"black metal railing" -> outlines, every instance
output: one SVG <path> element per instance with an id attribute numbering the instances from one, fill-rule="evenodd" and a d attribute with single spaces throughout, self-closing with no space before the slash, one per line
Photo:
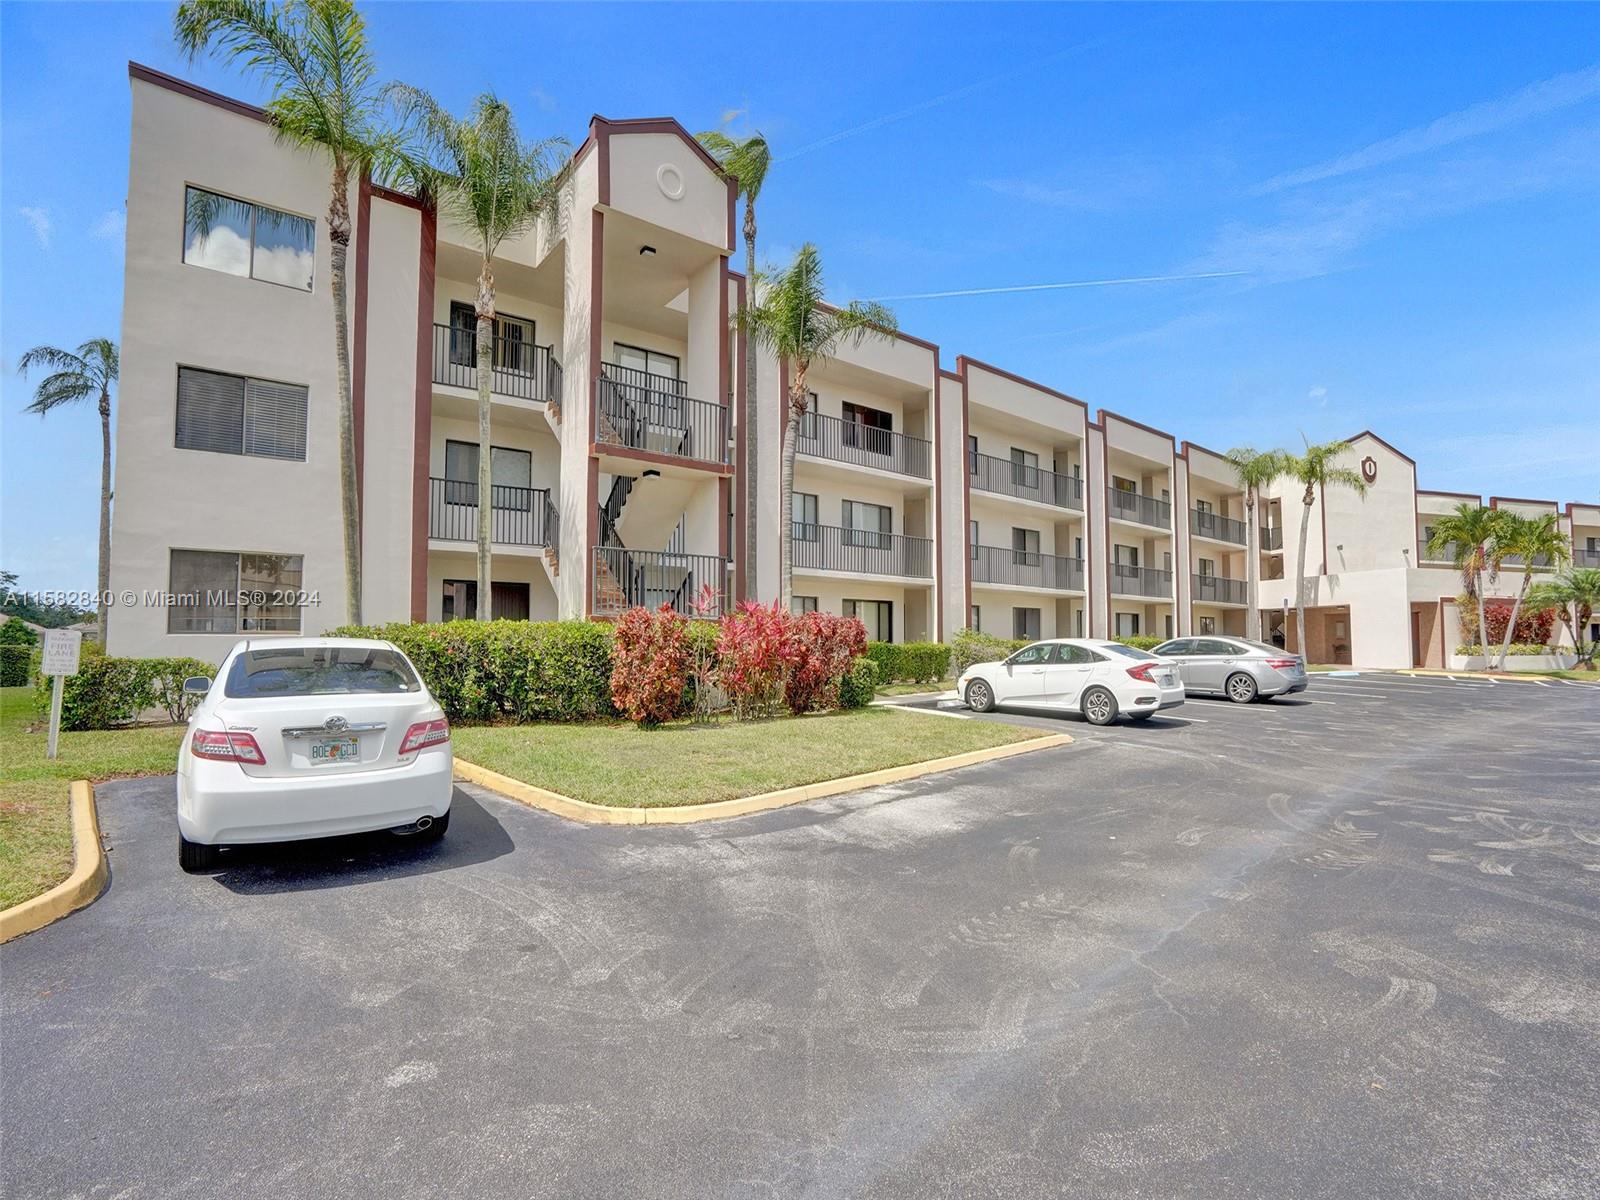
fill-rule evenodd
<path id="1" fill-rule="evenodd" d="M 1214 512 L 1192 509 L 1190 515 L 1191 533 L 1195 535 L 1228 542 L 1242 546 L 1247 545 L 1247 529 L 1244 522 L 1223 516 Z"/>
<path id="2" fill-rule="evenodd" d="M 932 579 L 932 539 L 800 522 L 792 524 L 792 568 Z"/>
<path id="3" fill-rule="evenodd" d="M 686 616 L 720 617 L 726 598 L 727 560 L 717 556 L 655 551 L 631 550 L 618 546 L 597 546 L 593 548 L 594 608 L 597 615 L 615 614 L 637 606 L 656 611 L 663 603 Z M 696 609 L 705 588 L 710 587 L 711 605 L 702 612 Z"/>
<path id="4" fill-rule="evenodd" d="M 1171 529 L 1171 506 L 1170 502 L 1142 495 L 1123 489 L 1112 487 L 1107 489 L 1111 517 L 1158 528 Z"/>
<path id="5" fill-rule="evenodd" d="M 550 347 L 496 335 L 492 349 L 491 393 L 531 401 L 544 401 L 561 395 L 561 367 Z M 433 382 L 474 391 L 477 385 L 476 329 L 434 324 Z"/>
<path id="6" fill-rule="evenodd" d="M 1535 555 L 1532 564 L 1532 570 L 1548 570 L 1551 566 L 1550 556 L 1546 554 Z M 1524 563 L 1524 558 L 1520 555 L 1507 555 L 1501 561 L 1502 567 L 1521 569 Z"/>
<path id="7" fill-rule="evenodd" d="M 550 492 L 546 491 L 544 502 L 544 530 L 545 540 L 544 545 L 554 548 L 559 555 L 560 548 L 560 514 L 558 505 Z"/>
<path id="8" fill-rule="evenodd" d="M 729 420 L 726 405 L 689 398 L 682 380 L 604 363 L 596 388 L 595 441 L 717 465 L 727 465 Z"/>
<path id="9" fill-rule="evenodd" d="M 1455 562 L 1455 543 L 1448 543 L 1436 551 L 1429 549 L 1429 539 L 1418 539 L 1417 546 L 1417 562 L 1449 565 L 1453 566 Z"/>
<path id="10" fill-rule="evenodd" d="M 970 485 L 973 489 L 993 494 L 1032 500 L 1059 507 L 1082 510 L 1082 482 L 1079 478 L 1042 469 L 1036 466 L 970 451 L 967 456 Z"/>
<path id="11" fill-rule="evenodd" d="M 1173 594 L 1173 572 L 1168 570 L 1135 566 L 1114 562 L 1111 566 L 1111 593 L 1154 598 L 1171 598 Z"/>
<path id="12" fill-rule="evenodd" d="M 1283 530 L 1281 526 L 1267 526 L 1260 529 L 1260 535 L 1261 549 L 1269 551 L 1278 551 L 1283 549 Z"/>
<path id="13" fill-rule="evenodd" d="M 548 489 L 492 485 L 491 490 L 491 541 L 510 545 L 541 546 L 549 544 L 548 514 L 552 511 Z M 478 482 L 429 478 L 429 537 L 442 540 L 475 542 L 478 534 Z"/>
<path id="14" fill-rule="evenodd" d="M 809 411 L 801 419 L 796 449 L 798 454 L 869 467 L 923 479 L 931 479 L 931 444 L 928 440 L 870 426 L 858 422 Z"/>
<path id="15" fill-rule="evenodd" d="M 1582 548 L 1573 548 L 1572 553 L 1572 566 L 1580 568 L 1600 568 L 1600 550 L 1590 550 Z"/>
<path id="16" fill-rule="evenodd" d="M 1192 576 L 1193 590 L 1192 601 L 1236 605 L 1243 605 L 1247 604 L 1248 586 L 1246 581 L 1213 575 L 1196 574 Z"/>
<path id="17" fill-rule="evenodd" d="M 973 582 L 1038 588 L 1044 590 L 1082 591 L 1084 587 L 1084 560 L 1000 547 L 977 545 L 969 548 Z"/>

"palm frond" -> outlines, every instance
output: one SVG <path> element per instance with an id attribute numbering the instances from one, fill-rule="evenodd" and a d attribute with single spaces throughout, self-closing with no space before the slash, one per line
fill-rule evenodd
<path id="1" fill-rule="evenodd" d="M 758 132 L 745 139 L 735 139 L 720 131 L 707 131 L 696 135 L 696 139 L 717 161 L 725 173 L 737 180 L 739 193 L 752 204 L 758 198 L 771 162 L 770 148 L 763 135 Z"/>
<path id="2" fill-rule="evenodd" d="M 43 379 L 36 390 L 33 400 L 23 411 L 44 415 L 60 406 L 80 402 L 98 395 L 100 389 L 93 377 L 77 372 L 58 372 Z"/>
<path id="3" fill-rule="evenodd" d="M 854 302 L 840 308 L 826 303 L 820 257 L 814 244 L 805 244 L 788 267 L 778 272 L 770 268 L 759 273 L 751 290 L 753 300 L 735 315 L 736 324 L 755 342 L 779 358 L 801 366 L 828 360 L 842 345 L 858 345 L 869 336 L 895 337 L 898 322 L 891 311 L 878 303 Z"/>
<path id="4" fill-rule="evenodd" d="M 28 350 L 18 360 L 17 367 L 19 374 L 24 376 L 35 367 L 47 368 L 56 371 L 86 371 L 88 366 L 84 358 L 69 351 L 48 345 L 41 345 Z"/>

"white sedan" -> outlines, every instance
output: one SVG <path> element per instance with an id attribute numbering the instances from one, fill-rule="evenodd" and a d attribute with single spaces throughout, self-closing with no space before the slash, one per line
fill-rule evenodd
<path id="1" fill-rule="evenodd" d="M 974 711 L 987 712 L 1001 706 L 1056 708 L 1078 710 L 1090 724 L 1108 725 L 1123 713 L 1133 720 L 1146 720 L 1158 711 L 1183 704 L 1186 692 L 1173 662 L 1116 642 L 1090 639 L 1057 639 L 1029 644 L 1001 662 L 975 664 L 958 678 L 957 692 Z"/>
<path id="2" fill-rule="evenodd" d="M 180 746 L 176 785 L 180 867 L 189 872 L 215 867 L 221 846 L 306 839 L 380 830 L 438 839 L 449 826 L 453 763 L 446 717 L 405 655 L 390 642 L 339 638 L 251 640 L 239 643 L 222 663 L 216 681 L 200 677 L 186 680 L 185 691 L 204 694 Z"/>

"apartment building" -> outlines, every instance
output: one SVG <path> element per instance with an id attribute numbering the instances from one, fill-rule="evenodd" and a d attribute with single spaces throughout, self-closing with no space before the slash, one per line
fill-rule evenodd
<path id="1" fill-rule="evenodd" d="M 1288 490 L 1269 495 L 1256 551 L 1247 538 L 1243 497 L 1222 455 L 965 355 L 949 370 L 938 346 L 907 333 L 871 337 L 808 372 L 809 411 L 797 435 L 793 519 L 782 529 L 779 492 L 788 368 L 766 355 L 757 360 L 760 405 L 747 403 L 744 342 L 729 330 L 747 281 L 728 264 L 736 249 L 735 188 L 677 121 L 594 119 L 564 174 L 557 215 L 499 250 L 492 369 L 492 488 L 478 495 L 476 260 L 470 236 L 410 197 L 360 181 L 352 185 L 348 314 L 367 621 L 472 618 L 486 601 L 498 618 L 607 618 L 631 606 L 775 598 L 782 541 L 792 549 L 794 607 L 854 615 L 884 641 L 945 640 L 967 625 L 1005 637 L 1242 634 L 1251 602 L 1279 620 L 1284 580 L 1293 581 L 1300 504 Z M 345 605 L 325 166 L 315 157 L 278 144 L 261 110 L 130 64 L 133 99 L 112 588 L 158 599 L 115 609 L 107 637 L 112 652 L 219 657 L 237 636 L 319 632 L 343 623 Z M 1351 452 L 1377 479 L 1366 503 L 1330 493 L 1314 512 L 1314 658 L 1406 666 L 1441 633 L 1449 582 L 1416 548 L 1442 495 L 1417 492 L 1412 460 L 1364 433 Z M 493 532 L 492 595 L 477 596 L 475 544 L 479 504 L 488 500 Z M 1584 554 L 1600 557 L 1600 511 L 1570 504 L 1564 517 Z M 755 547 L 747 546 L 742 475 L 756 469 Z M 747 420 L 756 434 L 755 463 L 746 462 Z M 1251 596 L 1252 552 L 1261 580 Z"/>

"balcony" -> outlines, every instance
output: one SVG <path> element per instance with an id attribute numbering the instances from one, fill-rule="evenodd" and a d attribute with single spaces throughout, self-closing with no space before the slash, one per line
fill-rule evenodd
<path id="1" fill-rule="evenodd" d="M 664 603 L 685 616 L 715 618 L 721 615 L 726 596 L 727 560 L 717 556 L 660 551 L 631 550 L 618 546 L 597 546 L 593 548 L 594 608 L 596 615 L 616 615 L 636 606 L 655 611 Z M 703 609 L 698 606 L 703 593 L 710 599 Z"/>
<path id="2" fill-rule="evenodd" d="M 797 453 L 820 459 L 870 468 L 925 480 L 931 479 L 931 444 L 928 440 L 808 411 L 802 418 L 796 449 Z"/>
<path id="3" fill-rule="evenodd" d="M 543 402 L 553 398 L 559 403 L 562 384 L 562 370 L 550 347 L 497 336 L 492 351 L 491 394 L 526 401 Z M 433 383 L 477 391 L 476 331 L 435 323 L 433 347 Z"/>
<path id="4" fill-rule="evenodd" d="M 1191 533 L 1196 536 L 1243 546 L 1247 545 L 1247 529 L 1244 522 L 1222 516 L 1214 512 L 1192 509 L 1190 516 Z"/>
<path id="5" fill-rule="evenodd" d="M 491 541 L 496 544 L 536 547 L 550 545 L 556 527 L 551 524 L 556 511 L 548 490 L 495 485 L 491 487 Z M 478 486 L 477 482 L 429 478 L 429 539 L 476 543 L 478 528 Z"/>
<path id="6" fill-rule="evenodd" d="M 1173 573 L 1169 570 L 1141 567 L 1114 562 L 1111 566 L 1111 595 L 1134 596 L 1156 599 L 1171 599 L 1173 595 Z"/>
<path id="7" fill-rule="evenodd" d="M 1109 514 L 1111 518 L 1169 531 L 1172 526 L 1172 507 L 1169 502 L 1145 496 L 1119 488 L 1108 488 Z"/>
<path id="8" fill-rule="evenodd" d="M 1281 526 L 1262 527 L 1260 531 L 1261 548 L 1266 551 L 1281 551 L 1283 547 L 1283 530 Z"/>
<path id="9" fill-rule="evenodd" d="M 1455 566 L 1455 547 L 1454 543 L 1447 544 L 1440 550 L 1436 552 L 1429 549 L 1429 539 L 1419 539 L 1417 543 L 1417 561 L 1420 565 L 1424 563 L 1451 566 Z"/>
<path id="10" fill-rule="evenodd" d="M 973 583 L 1012 586 L 1055 591 L 1084 591 L 1084 560 L 997 547 L 977 545 L 970 548 Z"/>
<path id="11" fill-rule="evenodd" d="M 1242 606 L 1248 605 L 1248 587 L 1246 581 L 1213 575 L 1197 574 L 1192 576 L 1193 591 L 1192 602 Z"/>
<path id="12" fill-rule="evenodd" d="M 968 469 L 971 488 L 985 493 L 1029 500 L 1057 507 L 1082 511 L 1082 479 L 1052 472 L 1011 460 L 974 452 L 968 452 Z"/>
<path id="13" fill-rule="evenodd" d="M 1600 550 L 1591 550 L 1575 547 L 1572 551 L 1572 566 L 1578 568 L 1600 568 Z"/>
<path id="14" fill-rule="evenodd" d="M 1519 555 L 1508 555 L 1501 560 L 1501 567 L 1522 570 L 1524 565 L 1524 558 Z M 1532 571 L 1551 570 L 1551 561 L 1549 555 L 1539 555 L 1534 557 L 1532 564 Z"/>
<path id="15" fill-rule="evenodd" d="M 792 566 L 794 570 L 830 571 L 858 575 L 890 576 L 924 580 L 932 579 L 933 546 L 932 539 L 797 522 L 792 525 Z"/>
<path id="16" fill-rule="evenodd" d="M 595 441 L 706 465 L 725 466 L 729 461 L 729 421 L 726 405 L 689 398 L 683 381 L 605 362 L 597 384 L 595 414 Z"/>

